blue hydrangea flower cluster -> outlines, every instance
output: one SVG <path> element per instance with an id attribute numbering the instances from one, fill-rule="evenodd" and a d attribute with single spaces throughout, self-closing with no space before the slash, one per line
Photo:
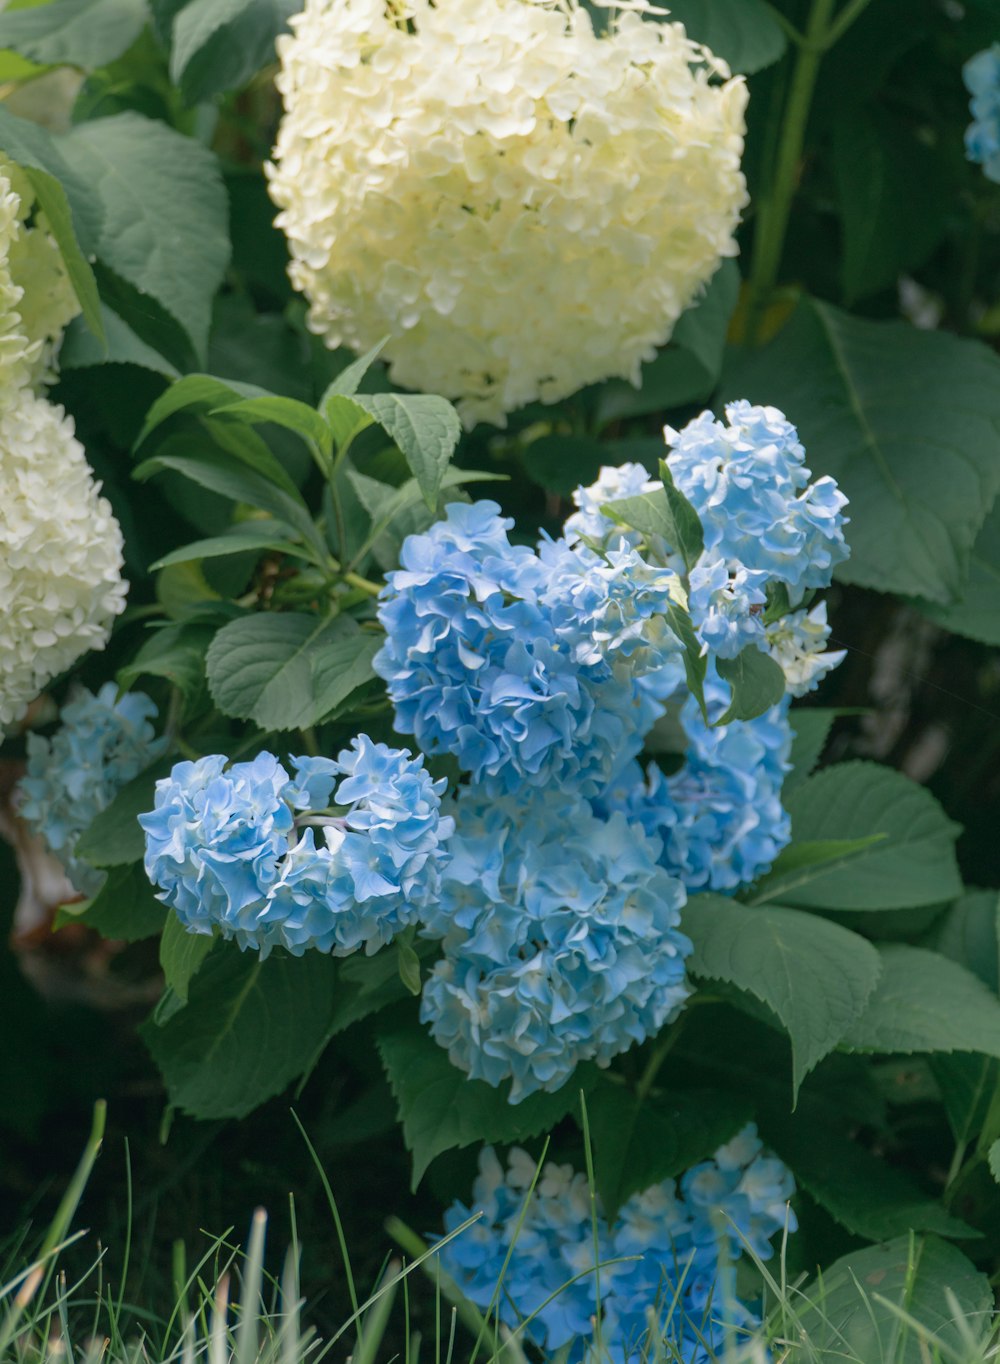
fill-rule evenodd
<path id="1" fill-rule="evenodd" d="M 727 1332 L 753 1323 L 752 1314 L 736 1297 L 732 1275 L 719 1266 L 722 1246 L 731 1262 L 748 1246 L 761 1259 L 770 1258 L 774 1237 L 797 1226 L 788 1202 L 795 1190 L 790 1170 L 764 1148 L 751 1124 L 707 1160 L 689 1170 L 677 1181 L 670 1179 L 630 1197 L 610 1225 L 598 1204 L 596 1239 L 586 1178 L 569 1167 L 549 1163 L 543 1168 L 525 1213 L 525 1206 L 536 1171 L 534 1162 L 520 1149 L 511 1150 L 506 1173 L 490 1147 L 483 1150 L 470 1204 L 455 1203 L 445 1215 L 445 1231 L 453 1231 L 478 1210 L 484 1217 L 440 1248 L 441 1263 L 473 1304 L 487 1308 L 503 1273 L 498 1309 L 502 1320 L 512 1331 L 532 1316 L 523 1333 L 549 1356 L 565 1347 L 569 1364 L 604 1364 L 665 1357 L 660 1344 L 688 1364 L 703 1364 L 723 1354 Z M 602 1353 L 598 1361 L 594 1323 L 599 1309 Z M 598 1300 L 594 1262 L 599 1268 L 600 1304 Z"/>
<path id="2" fill-rule="evenodd" d="M 790 820 L 781 803 L 781 788 L 789 767 L 792 733 L 788 717 L 789 697 L 756 719 L 707 727 L 693 697 L 686 698 L 680 716 L 688 744 L 683 767 L 669 778 L 654 762 L 644 771 L 636 760 L 628 762 L 595 804 L 600 813 L 622 812 L 629 822 L 662 840 L 661 865 L 693 893 L 705 890 L 732 892 L 763 874 L 790 839 Z M 717 721 L 729 704 L 729 690 L 710 666 L 704 689 L 710 719 Z"/>
<path id="3" fill-rule="evenodd" d="M 684 887 L 657 864 L 662 844 L 617 812 L 600 819 L 580 797 L 558 790 L 495 798 L 469 788 L 455 802 L 456 827 L 437 902 L 423 913 L 426 934 L 441 938 L 444 954 L 425 983 L 420 1016 L 458 1067 L 496 1087 L 510 1077 L 512 1104 L 538 1090 L 557 1091 L 583 1059 L 607 1065 L 614 1056 L 652 1035 L 678 1015 L 688 995 L 684 961 L 693 948 L 678 927 Z"/>
<path id="4" fill-rule="evenodd" d="M 389 575 L 378 613 L 388 638 L 373 663 L 396 707 L 396 729 L 413 735 L 425 753 L 452 753 L 477 786 L 499 796 L 530 786 L 571 788 L 584 795 L 596 793 L 623 751 L 636 754 L 656 713 L 636 678 L 680 658 L 679 643 L 662 623 L 661 611 L 678 592 L 679 581 L 670 570 L 651 567 L 624 543 L 610 558 L 560 542 L 546 542 L 540 555 L 507 540 L 512 521 L 501 517 L 496 504 L 486 501 L 473 505 L 451 504 L 445 520 L 404 542 L 401 569 Z"/>
<path id="5" fill-rule="evenodd" d="M 165 741 L 157 738 L 151 722 L 157 715 L 157 706 L 143 692 L 128 693 L 117 699 L 117 686 L 109 681 L 95 695 L 83 688 L 60 712 L 61 726 L 50 739 L 29 732 L 27 739 L 27 772 L 19 787 L 19 810 L 23 819 L 40 835 L 63 865 L 73 886 L 84 895 L 94 895 L 105 880 L 104 874 L 75 856 L 75 847 L 80 836 L 98 813 L 107 807 L 120 790 L 164 751 Z"/>
<path id="6" fill-rule="evenodd" d="M 985 177 L 1000 184 L 1000 41 L 973 56 L 963 67 L 963 79 L 970 96 L 970 110 L 973 120 L 965 132 L 966 155 L 971 162 L 982 165 Z"/>
<path id="7" fill-rule="evenodd" d="M 208 934 L 215 932 L 265 956 L 277 945 L 298 956 L 310 947 L 342 957 L 363 948 L 371 954 L 418 918 L 437 893 L 444 844 L 453 831 L 453 821 L 439 812 L 444 781 L 433 782 L 422 759 L 359 735 L 335 760 L 318 757 L 291 758 L 292 777 L 270 752 L 228 767 L 225 756 L 213 755 L 175 765 L 169 777 L 157 783 L 154 810 L 138 817 L 146 836 L 145 869 L 160 898 L 173 909 L 189 932 Z"/>

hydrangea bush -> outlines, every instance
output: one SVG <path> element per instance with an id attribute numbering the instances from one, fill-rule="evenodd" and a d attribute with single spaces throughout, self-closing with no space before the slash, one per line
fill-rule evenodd
<path id="1" fill-rule="evenodd" d="M 996 893 L 963 885 L 954 823 L 932 792 L 872 753 L 922 775 L 952 731 L 944 722 L 904 755 L 859 710 L 870 649 L 873 692 L 901 707 L 949 629 L 978 681 L 977 724 L 993 714 L 1000 462 L 997 30 L 992 0 L 902 12 L 894 0 L 676 0 L 674 7 L 570 0 L 307 0 L 300 15 L 279 4 L 115 3 L 51 0 L 0 14 L 0 44 L 26 94 L 47 67 L 77 66 L 74 103 L 38 124 L 0 107 L 0 714 L 13 838 L 37 832 L 83 898 L 49 911 L 118 943 L 158 939 L 123 959 L 162 972 L 163 995 L 140 1031 L 170 1109 L 200 1119 L 244 1118 L 296 1082 L 329 1095 L 343 1127 L 392 1110 L 418 1182 L 452 1205 L 436 1255 L 464 1304 L 562 1364 L 716 1358 L 732 1333 L 767 1313 L 761 1265 L 787 1230 L 793 1270 L 810 1273 L 856 1241 L 943 1236 L 995 1270 L 1000 1138 Z M 992 748 L 979 736 L 955 750 L 985 789 Z M 960 847 L 968 877 L 989 886 L 970 836 Z M 462 1161 L 483 1150 L 470 1202 Z"/>

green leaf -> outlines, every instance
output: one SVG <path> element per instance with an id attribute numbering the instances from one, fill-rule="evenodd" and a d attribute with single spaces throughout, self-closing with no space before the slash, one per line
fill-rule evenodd
<path id="1" fill-rule="evenodd" d="M 949 631 L 994 646 L 1000 645 L 1000 612 L 997 605 L 1000 594 L 1000 497 L 994 503 L 974 542 L 971 552 L 968 575 L 959 588 L 957 599 L 946 604 L 920 600 L 916 603 L 929 618 Z"/>
<path id="2" fill-rule="evenodd" d="M 171 913 L 167 917 L 160 943 L 159 959 L 167 987 L 175 993 L 181 1004 L 187 1004 L 190 983 L 215 945 L 215 938 L 210 934 L 197 934 L 187 931 L 176 914 Z"/>
<path id="3" fill-rule="evenodd" d="M 27 166 L 24 170 L 35 192 L 36 198 L 58 247 L 70 282 L 81 308 L 84 320 L 98 342 L 102 345 L 106 336 L 97 285 L 92 268 L 80 249 L 70 205 L 64 187 L 50 174 L 35 167 Z"/>
<path id="4" fill-rule="evenodd" d="M 988 1155 L 988 1163 L 990 1171 L 997 1183 L 1000 1183 L 1000 1138 L 991 1144 Z"/>
<path id="5" fill-rule="evenodd" d="M 118 867 L 143 860 L 145 849 L 144 833 L 137 821 L 137 815 L 153 810 L 156 781 L 168 776 L 176 760 L 168 754 L 146 769 L 121 789 L 109 806 L 99 812 L 77 842 L 76 854 L 97 867 Z"/>
<path id="6" fill-rule="evenodd" d="M 1000 945 L 997 938 L 1000 925 L 1000 893 L 996 890 L 971 890 L 959 897 L 935 927 L 931 941 L 927 944 L 949 959 L 968 969 L 996 993 L 1000 991 Z"/>
<path id="7" fill-rule="evenodd" d="M 117 678 L 120 686 L 129 686 L 142 675 L 165 677 L 186 696 L 193 696 L 199 693 L 205 684 L 205 654 L 217 627 L 214 623 L 190 621 L 155 629 L 144 642 L 131 662 L 119 670 Z"/>
<path id="8" fill-rule="evenodd" d="M 833 123 L 833 167 L 844 234 L 841 274 L 843 291 L 848 304 L 894 284 L 901 274 L 923 264 L 945 234 L 954 193 L 943 157 L 916 137 L 910 125 L 903 119 L 872 103 L 862 108 L 845 108 Z"/>
<path id="9" fill-rule="evenodd" d="M 669 549 L 680 553 L 689 571 L 705 549 L 701 524 L 695 509 L 675 486 L 668 466 L 661 460 L 660 472 L 664 487 L 651 492 L 610 502 L 602 506 L 601 511 L 619 524 L 639 532 L 646 537 L 659 537 L 665 540 Z"/>
<path id="10" fill-rule="evenodd" d="M 706 725 L 710 723 L 704 695 L 704 683 L 707 671 L 707 661 L 701 650 L 701 643 L 696 634 L 690 616 L 686 610 L 675 603 L 670 602 L 664 614 L 672 630 L 682 644 L 686 684 L 697 702 Z"/>
<path id="11" fill-rule="evenodd" d="M 677 1175 L 709 1155 L 730 1138 L 754 1116 L 748 1098 L 714 1090 L 670 1091 L 642 1099 L 631 1091 L 602 1080 L 587 1097 L 588 1122 L 595 1150 L 594 1158 L 596 1185 L 607 1217 L 613 1220 L 619 1207 L 632 1194 Z"/>
<path id="12" fill-rule="evenodd" d="M 263 395 L 228 404 L 219 409 L 224 415 L 250 424 L 265 423 L 274 423 L 294 432 L 326 455 L 330 454 L 333 436 L 328 424 L 318 412 L 307 404 L 292 398 L 272 395 Z"/>
<path id="13" fill-rule="evenodd" d="M 61 372 L 107 365 L 133 365 L 173 380 L 178 377 L 178 372 L 168 359 L 137 336 L 125 321 L 104 304 L 99 304 L 98 320 L 103 332 L 98 332 L 84 319 L 73 319 L 66 330 L 59 352 L 59 368 Z M 96 282 L 93 294 L 96 301 Z"/>
<path id="14" fill-rule="evenodd" d="M 132 448 L 138 450 L 154 430 L 171 416 L 188 409 L 206 412 L 239 402 L 251 397 L 265 396 L 265 392 L 254 385 L 223 379 L 207 374 L 186 374 L 169 387 L 150 407 L 141 430 Z"/>
<path id="15" fill-rule="evenodd" d="M 216 634 L 206 656 L 206 670 L 212 696 L 222 713 L 253 721 L 263 730 L 286 730 L 314 725 L 374 675 L 370 663 L 381 642 L 381 637 L 363 633 L 349 617 L 320 618 L 312 615 L 287 613 L 256 613 L 231 622 Z"/>
<path id="16" fill-rule="evenodd" d="M 617 380 L 606 382 L 598 389 L 596 420 L 602 426 L 620 419 L 665 412 L 682 405 L 707 399 L 715 388 L 721 372 L 728 327 L 739 297 L 740 273 L 735 261 L 727 260 L 722 262 L 703 294 L 682 314 L 675 327 L 670 344 L 641 369 L 639 387 Z M 664 449 L 661 438 L 655 442 L 655 457 Z"/>
<path id="17" fill-rule="evenodd" d="M 782 790 L 785 798 L 810 775 L 820 759 L 837 711 L 832 709 L 807 708 L 797 707 L 789 712 L 789 721 L 793 731 L 793 740 L 790 759 L 792 771 L 785 778 Z"/>
<path id="18" fill-rule="evenodd" d="M 70 155 L 66 138 L 55 138 L 45 129 L 32 121 L 16 117 L 0 104 L 0 149 L 26 171 L 40 171 L 61 186 L 70 207 L 75 234 L 86 256 L 95 250 L 100 234 L 104 210 L 94 186 Z"/>
<path id="19" fill-rule="evenodd" d="M 718 658 L 715 665 L 720 678 L 729 684 L 732 692 L 732 702 L 717 724 L 723 725 L 735 720 L 751 720 L 763 714 L 779 702 L 785 694 L 786 681 L 783 670 L 772 658 L 754 645 L 748 645 L 734 659 Z"/>
<path id="20" fill-rule="evenodd" d="M 525 469 L 533 481 L 546 490 L 567 496 L 577 487 L 594 482 L 602 466 L 608 462 L 606 446 L 592 437 L 550 434 L 533 441 L 524 451 L 523 458 Z"/>
<path id="21" fill-rule="evenodd" d="M 808 1343 L 808 1359 L 816 1364 L 842 1364 L 846 1361 L 891 1361 L 895 1364 L 924 1364 L 932 1357 L 955 1360 L 976 1357 L 976 1341 L 986 1341 L 991 1323 L 993 1296 L 989 1281 L 959 1250 L 934 1236 L 919 1240 L 905 1234 L 888 1243 L 849 1253 L 824 1270 L 817 1281 L 801 1289 L 796 1308 L 796 1334 Z M 918 1324 L 920 1332 L 905 1322 L 900 1312 Z"/>
<path id="22" fill-rule="evenodd" d="M 321 411 L 325 410 L 328 401 L 337 396 L 351 397 L 356 393 L 372 365 L 377 359 L 387 342 L 388 336 L 359 358 L 347 366 L 335 377 L 324 392 L 319 405 Z"/>
<path id="23" fill-rule="evenodd" d="M 167 912 L 165 906 L 158 900 L 140 861 L 124 866 L 111 867 L 103 886 L 90 901 L 62 906 L 59 911 L 56 926 L 71 922 L 82 921 L 108 939 L 132 942 L 155 936 L 163 930 Z"/>
<path id="24" fill-rule="evenodd" d="M 695 945 L 687 967 L 694 976 L 727 982 L 764 1003 L 784 1024 L 792 1043 L 793 1093 L 810 1070 L 840 1042 L 863 1013 L 880 977 L 880 956 L 872 944 L 842 926 L 784 907 L 753 908 L 713 895 L 699 895 L 690 900 L 683 914 L 683 928 Z"/>
<path id="25" fill-rule="evenodd" d="M 447 1053 L 421 1028 L 414 1026 L 403 1031 L 386 1031 L 377 1038 L 379 1052 L 398 1106 L 405 1144 L 414 1156 L 412 1186 L 415 1190 L 432 1159 L 446 1151 L 473 1144 L 517 1142 L 546 1131 L 578 1105 L 580 1089 L 592 1086 L 597 1076 L 593 1067 L 583 1067 L 556 1094 L 536 1093 L 516 1105 L 509 1104 L 506 1091 L 495 1089 L 480 1080 L 472 1080 L 449 1061 Z"/>
<path id="26" fill-rule="evenodd" d="M 170 71 L 172 81 L 179 86 L 187 104 L 194 104 L 245 85 L 256 73 L 275 59 L 275 38 L 287 29 L 287 20 L 299 8 L 297 0 L 190 0 L 174 18 Z"/>
<path id="27" fill-rule="evenodd" d="M 286 553 L 301 552 L 301 546 L 295 543 L 298 533 L 292 526 L 277 520 L 251 520 L 235 524 L 223 534 L 194 542 L 170 553 L 150 566 L 151 571 L 187 561 L 226 556 L 253 550 L 270 550 Z"/>
<path id="28" fill-rule="evenodd" d="M 410 945 L 400 942 L 397 946 L 397 955 L 399 976 L 401 981 L 409 993 L 414 996 L 420 996 L 422 985 L 420 958 Z"/>
<path id="29" fill-rule="evenodd" d="M 295 959 L 277 951 L 262 962 L 257 952 L 242 953 L 229 944 L 210 954 L 190 983 L 187 1006 L 159 1026 L 149 1020 L 139 1030 L 164 1077 L 170 1104 L 203 1120 L 243 1116 L 286 1087 L 302 1072 L 326 1031 L 336 996 L 337 962 L 316 951 Z"/>
<path id="30" fill-rule="evenodd" d="M 962 887 L 953 849 L 959 830 L 945 815 L 936 799 L 926 790 L 894 770 L 873 763 L 853 761 L 826 768 L 796 787 L 785 803 L 791 816 L 793 844 L 832 840 L 854 840 L 884 833 L 884 838 L 852 856 L 848 866 L 818 865 L 801 869 L 797 884 L 781 886 L 782 901 L 810 908 L 845 910 L 886 910 L 946 902 L 959 894 Z"/>
<path id="31" fill-rule="evenodd" d="M 69 65 L 87 71 L 106 65 L 122 54 L 140 34 L 149 17 L 145 0 L 50 0 L 46 4 L 30 9 L 0 13 L 0 48 L 11 49 L 42 65 Z"/>
<path id="32" fill-rule="evenodd" d="M 833 475 L 850 500 L 848 536 L 852 555 L 835 573 L 843 581 L 945 603 L 964 588 L 972 546 L 1000 486 L 1000 358 L 980 343 L 896 322 L 874 322 L 850 316 L 815 300 L 803 299 L 790 322 L 768 346 L 754 353 L 742 352 L 726 379 L 725 393 L 779 406 L 798 428 L 814 473 Z"/>
<path id="33" fill-rule="evenodd" d="M 1000 1063 L 996 1059 L 962 1052 L 935 1055 L 929 1058 L 929 1065 L 940 1094 L 956 1143 L 969 1143 L 982 1131 L 989 1113 L 991 1102 L 1000 1082 Z"/>
<path id="34" fill-rule="evenodd" d="M 870 1153 L 862 1144 L 822 1121 L 802 1121 L 800 1115 L 777 1114 L 774 1110 L 760 1125 L 765 1140 L 794 1171 L 797 1185 L 806 1191 L 849 1232 L 877 1242 L 912 1230 L 932 1232 L 945 1236 L 976 1236 L 972 1228 L 947 1212 L 940 1202 L 927 1196 L 903 1173 Z"/>
<path id="35" fill-rule="evenodd" d="M 1000 1058 L 1000 1000 L 970 972 L 934 952 L 903 944 L 881 946 L 882 971 L 880 981 L 860 1016 L 848 1027 L 841 1044 L 851 1051 L 892 1053 L 973 1052 Z"/>
<path id="36" fill-rule="evenodd" d="M 394 441 L 405 457 L 429 508 L 436 509 L 444 475 L 461 435 L 461 423 L 453 406 L 444 398 L 428 395 L 407 395 L 392 393 L 354 394 L 352 401 L 370 415 Z"/>
<path id="37" fill-rule="evenodd" d="M 777 857 L 770 871 L 756 885 L 749 902 L 755 905 L 785 898 L 785 890 L 791 898 L 796 888 L 820 872 L 824 874 L 841 868 L 852 862 L 854 858 L 887 838 L 887 834 L 877 833 L 857 839 L 804 841 L 791 843 Z M 802 871 L 807 871 L 809 875 L 802 877 Z"/>
<path id="38" fill-rule="evenodd" d="M 131 111 L 78 124 L 62 141 L 67 155 L 95 188 L 104 212 L 96 247 L 98 256 L 115 274 L 155 302 L 185 331 L 197 356 L 205 355 L 213 299 L 229 259 L 228 202 L 215 156 L 206 147 L 159 122 Z"/>
<path id="39" fill-rule="evenodd" d="M 716 55 L 726 60 L 734 71 L 750 74 L 776 62 L 783 54 L 787 45 L 785 34 L 769 5 L 762 0 L 670 0 L 669 21 L 679 21 L 684 24 L 689 37 L 705 45 Z"/>

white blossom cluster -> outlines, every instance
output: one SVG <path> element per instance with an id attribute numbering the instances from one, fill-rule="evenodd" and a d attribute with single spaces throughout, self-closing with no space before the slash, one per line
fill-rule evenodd
<path id="1" fill-rule="evenodd" d="M 281 70 L 276 82 L 286 106 L 268 176 L 291 253 L 291 279 L 310 302 L 309 325 L 331 345 L 366 350 L 388 335 L 386 354 L 396 383 L 456 399 L 464 420 L 503 423 L 505 414 L 533 400 L 553 402 L 586 385 L 616 375 L 638 383 L 641 363 L 650 359 L 723 258 L 737 253 L 732 236 L 747 198 L 741 166 L 746 85 L 675 23 L 644 18 L 638 6 L 615 13 L 607 34 L 596 36 L 588 13 L 573 0 L 309 0 L 280 44 Z"/>
<path id="2" fill-rule="evenodd" d="M 24 208 L 7 175 L 0 169 L 0 727 L 18 721 L 42 688 L 87 651 L 105 646 L 113 618 L 123 610 L 127 585 L 121 578 L 123 543 L 121 531 L 76 439 L 72 422 L 61 409 L 37 394 L 32 386 L 42 379 L 68 311 L 49 245 L 24 247 L 20 221 Z M 13 271 L 26 267 L 27 295 Z M 48 243 L 47 233 L 35 228 L 36 241 Z"/>

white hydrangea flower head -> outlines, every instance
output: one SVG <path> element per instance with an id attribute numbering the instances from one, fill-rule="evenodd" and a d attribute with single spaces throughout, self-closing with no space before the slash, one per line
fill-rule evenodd
<path id="1" fill-rule="evenodd" d="M 769 654 L 782 669 L 786 679 L 786 687 L 791 696 L 798 698 L 815 689 L 824 675 L 838 666 L 846 656 L 846 650 L 829 651 L 826 647 L 830 634 L 826 602 L 821 601 L 808 610 L 792 612 L 767 627 L 765 636 Z"/>
<path id="2" fill-rule="evenodd" d="M 113 619 L 124 609 L 127 584 L 122 580 L 123 542 L 120 528 L 94 479 L 70 420 L 61 409 L 23 387 L 5 395 L 0 408 L 0 726 L 16 722 L 45 685 L 87 651 L 105 646 Z"/>
<path id="3" fill-rule="evenodd" d="M 455 398 L 467 426 L 481 419 L 503 424 L 506 413 L 536 399 L 551 402 L 612 375 L 638 383 L 641 363 L 651 358 L 725 256 L 736 255 L 733 233 L 748 197 L 740 168 L 745 128 L 746 85 L 675 23 L 645 18 L 637 7 L 616 12 L 607 33 L 599 37 L 577 0 L 309 0 L 279 44 L 281 68 L 277 81 L 286 108 L 268 177 L 292 254 L 291 281 L 309 298 L 309 326 L 329 344 L 364 351 L 388 335 L 386 354 L 396 383 Z"/>

